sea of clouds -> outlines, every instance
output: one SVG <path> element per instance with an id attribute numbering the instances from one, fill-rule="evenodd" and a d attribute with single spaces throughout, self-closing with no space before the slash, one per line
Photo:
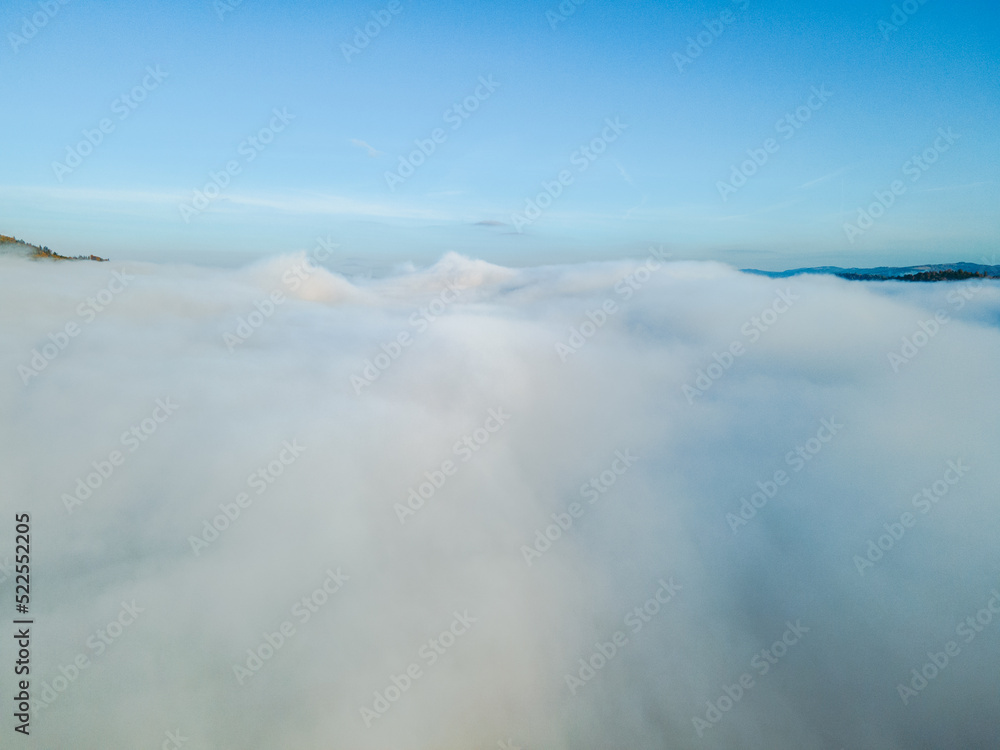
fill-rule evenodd
<path id="1" fill-rule="evenodd" d="M 431 268 L 401 268 L 372 278 L 313 265 L 318 249 L 231 270 L 135 263 L 56 263 L 0 258 L 0 608 L 13 614 L 14 514 L 31 515 L 31 736 L 15 738 L 20 747 L 407 750 L 673 748 L 903 749 L 996 747 L 1000 664 L 1000 286 L 996 281 L 926 284 L 849 282 L 826 275 L 773 280 L 707 262 L 672 262 L 656 249 L 636 260 L 514 269 L 449 254 Z M 14 738 L 13 648 L 0 649 L 0 732 Z"/>

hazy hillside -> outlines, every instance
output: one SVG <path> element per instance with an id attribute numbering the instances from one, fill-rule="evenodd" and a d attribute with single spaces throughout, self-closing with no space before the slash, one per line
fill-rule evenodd
<path id="1" fill-rule="evenodd" d="M 896 280 L 901 281 L 952 281 L 973 278 L 1000 278 L 1000 265 L 988 265 L 964 262 L 957 263 L 903 267 L 847 268 L 827 266 L 795 269 L 777 272 L 771 272 L 752 269 L 742 269 L 746 273 L 756 274 L 776 278 L 784 278 L 804 274 L 828 274 L 851 280 L 874 281 Z"/>
<path id="2" fill-rule="evenodd" d="M 0 255 L 16 255 L 36 259 L 67 260 L 81 260 L 104 261 L 109 260 L 95 255 L 70 257 L 61 255 L 52 251 L 47 247 L 32 244 L 16 238 L 12 236 L 0 235 Z"/>

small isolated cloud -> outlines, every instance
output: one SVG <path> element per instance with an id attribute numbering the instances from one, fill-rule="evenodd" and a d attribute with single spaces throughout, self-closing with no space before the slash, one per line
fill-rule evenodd
<path id="1" fill-rule="evenodd" d="M 483 220 L 475 223 L 475 226 L 488 226 L 493 227 L 508 226 L 505 222 L 494 220 Z"/>
<path id="2" fill-rule="evenodd" d="M 642 197 L 639 203 L 629 208 L 623 213 L 622 218 L 626 219 L 631 218 L 632 214 L 645 207 L 648 201 L 648 194 L 642 192 Z M 625 181 L 634 188 L 638 189 L 632 177 L 618 160 L 615 160 L 615 164 L 619 172 Z"/>
<path id="3" fill-rule="evenodd" d="M 385 154 L 384 153 L 376 149 L 365 141 L 357 139 L 350 139 L 351 143 L 359 148 L 366 149 L 368 157 L 376 158 Z"/>
<path id="4" fill-rule="evenodd" d="M 634 182 L 632 178 L 625 169 L 621 163 L 617 160 L 615 160 L 616 167 L 624 179 L 630 184 L 634 186 Z"/>

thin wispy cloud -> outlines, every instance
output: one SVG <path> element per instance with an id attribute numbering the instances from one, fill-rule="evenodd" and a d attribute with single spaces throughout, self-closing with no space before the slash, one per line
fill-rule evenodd
<path id="1" fill-rule="evenodd" d="M 619 172 L 626 181 L 630 184 L 634 186 L 634 182 L 632 178 L 625 169 L 621 162 L 615 159 L 615 164 Z"/>
<path id="2" fill-rule="evenodd" d="M 846 174 L 856 167 L 853 165 L 848 165 L 828 174 L 810 181 L 798 186 L 796 189 L 802 190 L 812 188 Z"/>
<path id="3" fill-rule="evenodd" d="M 990 186 L 996 184 L 994 181 L 979 181 L 966 184 L 926 188 L 922 188 L 914 192 L 930 193 L 939 192 L 949 192 L 975 189 Z"/>
<path id="4" fill-rule="evenodd" d="M 792 207 L 802 202 L 803 198 L 793 198 L 788 200 L 762 207 L 749 212 L 737 214 L 732 214 L 716 217 L 715 220 L 725 222 L 752 218 L 752 217 L 775 212 L 783 209 Z"/>
<path id="5" fill-rule="evenodd" d="M 350 142 L 357 147 L 366 150 L 368 157 L 375 158 L 385 155 L 385 153 L 376 149 L 365 141 L 357 139 L 350 139 Z"/>
<path id="6" fill-rule="evenodd" d="M 459 220 L 461 216 L 438 209 L 425 208 L 396 201 L 369 201 L 336 195 L 308 192 L 262 194 L 225 192 L 214 200 L 206 213 L 233 211 L 242 208 L 262 208 L 289 214 L 308 214 L 350 217 L 367 217 L 436 220 Z M 12 201 L 26 199 L 40 201 L 63 210 L 81 210 L 98 204 L 102 210 L 114 211 L 120 209 L 131 211 L 140 206 L 159 211 L 168 208 L 176 208 L 180 203 L 191 199 L 191 191 L 158 192 L 95 188 L 74 188 L 35 186 L 0 186 L 0 196 Z"/>

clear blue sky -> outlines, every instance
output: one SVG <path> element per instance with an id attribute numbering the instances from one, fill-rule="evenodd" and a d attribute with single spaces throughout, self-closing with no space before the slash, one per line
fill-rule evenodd
<path id="1" fill-rule="evenodd" d="M 0 121 L 0 230 L 66 252 L 209 261 L 309 248 L 317 235 L 333 235 L 347 255 L 429 261 L 450 250 L 511 265 L 640 254 L 651 244 L 668 246 L 678 256 L 773 268 L 828 263 L 850 265 L 975 260 L 995 252 L 1000 228 L 1000 11 L 994 2 L 910 1 L 906 24 L 893 31 L 891 2 L 618 2 L 585 0 L 552 28 L 559 2 L 328 2 L 244 0 L 222 16 L 212 0 L 69 0 L 66 5 L 12 0 L 0 8 L 0 84 L 6 106 Z M 905 188 L 873 226 L 850 242 L 844 227 L 898 179 Z M 232 159 L 240 170 L 204 211 L 183 218 L 181 207 Z M 537 220 L 516 229 L 514 216 L 564 169 L 572 180 Z M 385 175 L 440 127 L 438 144 L 413 174 L 390 188 Z M 53 167 L 106 117 L 113 127 L 72 172 Z M 719 188 L 750 151 L 767 160 L 735 192 Z M 295 117 L 258 152 L 244 140 L 273 123 L 275 108 Z M 343 52 L 374 13 L 390 20 L 362 50 Z M 712 41 L 689 64 L 677 58 L 701 32 Z M 906 162 L 934 145 L 947 146 L 925 170 Z M 793 129 L 776 123 L 812 101 L 809 119 Z M 591 161 L 575 151 L 604 134 L 604 152 Z M 481 95 L 467 119 L 445 113 L 477 92 Z M 134 110 L 117 98 L 146 83 Z M 23 21 L 32 17 L 47 22 L 29 39 Z M 606 117 L 627 126 L 619 135 L 605 127 Z M 157 67 L 168 76 L 160 83 L 146 72 Z M 950 128 L 959 139 L 945 142 L 937 133 Z M 498 84 L 492 93 L 479 78 Z"/>

